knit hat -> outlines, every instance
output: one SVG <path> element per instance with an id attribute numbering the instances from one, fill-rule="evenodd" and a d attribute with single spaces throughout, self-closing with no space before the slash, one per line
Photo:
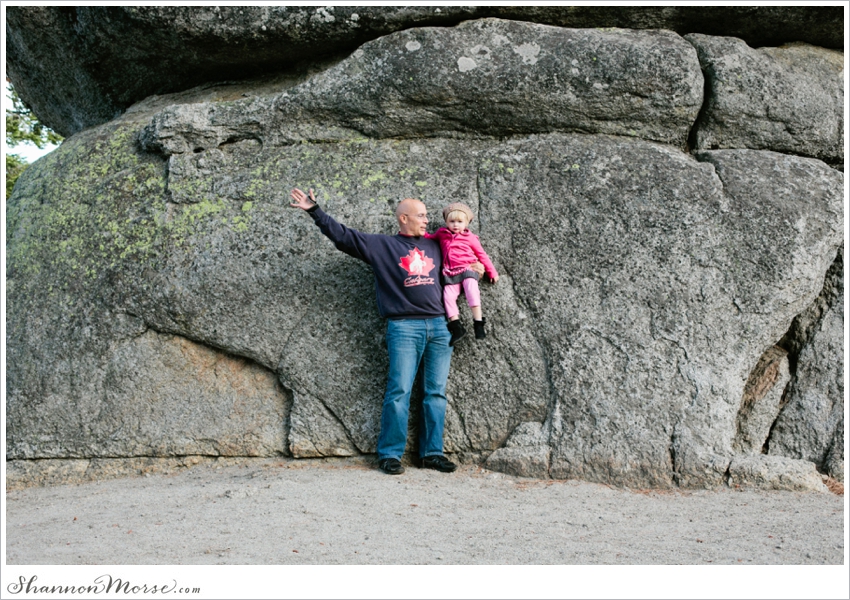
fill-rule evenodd
<path id="1" fill-rule="evenodd" d="M 450 213 L 454 211 L 460 211 L 466 214 L 470 223 L 471 223 L 474 218 L 472 210 L 466 205 L 462 203 L 457 202 L 450 204 L 443 209 L 443 215 L 444 221 Z"/>

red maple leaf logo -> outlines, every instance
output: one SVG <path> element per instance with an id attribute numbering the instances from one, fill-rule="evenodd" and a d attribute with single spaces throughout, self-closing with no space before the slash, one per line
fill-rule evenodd
<path id="1" fill-rule="evenodd" d="M 410 251 L 408 255 L 400 258 L 399 266 L 405 269 L 410 276 L 418 275 L 421 276 L 427 276 L 434 267 L 434 263 L 432 259 L 424 254 L 421 250 L 415 248 Z"/>

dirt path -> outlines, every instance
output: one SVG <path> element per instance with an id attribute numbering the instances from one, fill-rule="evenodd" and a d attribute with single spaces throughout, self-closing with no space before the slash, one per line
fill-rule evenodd
<path id="1" fill-rule="evenodd" d="M 387 476 L 359 461 L 253 460 L 230 466 L 203 465 L 169 474 L 10 491 L 6 496 L 6 564 L 11 565 L 610 565 L 842 565 L 845 559 L 844 498 L 833 494 L 739 491 L 633 491 L 574 481 L 541 481 L 510 477 L 467 465 L 450 475 L 409 467 L 402 476 Z"/>

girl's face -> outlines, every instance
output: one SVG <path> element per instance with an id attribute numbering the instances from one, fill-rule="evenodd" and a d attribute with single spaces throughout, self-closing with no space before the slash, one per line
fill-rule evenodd
<path id="1" fill-rule="evenodd" d="M 457 234 L 463 232 L 468 226 L 469 222 L 465 214 L 462 213 L 458 214 L 450 214 L 446 222 L 446 226 L 452 233 Z"/>

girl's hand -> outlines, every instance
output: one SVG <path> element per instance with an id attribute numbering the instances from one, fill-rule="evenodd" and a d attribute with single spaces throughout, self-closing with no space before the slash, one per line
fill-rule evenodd
<path id="1" fill-rule="evenodd" d="M 499 278 L 499 276 L 497 275 L 491 278 L 491 282 L 492 284 L 496 284 L 498 282 Z"/>
<path id="2" fill-rule="evenodd" d="M 296 188 L 291 191 L 291 196 L 294 202 L 290 202 L 290 206 L 296 208 L 300 208 L 303 210 L 307 210 L 313 207 L 316 203 L 313 189 L 309 189 L 309 197 L 301 189 Z"/>

